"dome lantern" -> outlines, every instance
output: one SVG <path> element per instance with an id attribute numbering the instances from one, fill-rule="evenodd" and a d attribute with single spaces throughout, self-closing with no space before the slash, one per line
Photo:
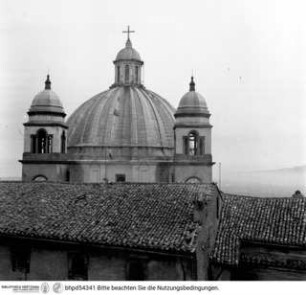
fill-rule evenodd
<path id="1" fill-rule="evenodd" d="M 127 33 L 127 39 L 125 47 L 119 51 L 114 62 L 115 68 L 115 81 L 112 87 L 121 86 L 140 86 L 142 81 L 141 80 L 141 70 L 143 63 L 141 59 L 140 54 L 133 48 L 132 43 L 130 39 L 130 33 L 136 32 L 130 30 L 129 25 L 127 31 L 123 31 L 123 33 Z"/>

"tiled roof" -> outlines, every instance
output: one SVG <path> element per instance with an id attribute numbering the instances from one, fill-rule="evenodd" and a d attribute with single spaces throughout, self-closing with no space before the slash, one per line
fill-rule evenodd
<path id="1" fill-rule="evenodd" d="M 239 261 L 239 251 L 241 242 L 256 242 L 264 244 L 270 244 L 288 247 L 295 246 L 302 247 L 306 247 L 306 199 L 290 198 L 263 198 L 228 195 L 224 195 L 220 221 L 214 250 L 211 256 L 213 261 L 221 264 L 234 265 L 238 265 Z"/>
<path id="2" fill-rule="evenodd" d="M 19 236 L 98 244 L 106 246 L 153 249 L 157 250 L 189 253 L 195 251 L 198 224 L 193 221 L 193 199 L 197 193 L 211 194 L 215 188 L 213 185 L 177 184 L 115 184 L 111 185 L 93 184 L 17 183 L 19 182 L 9 183 L 1 182 L 0 187 L 0 235 Z"/>

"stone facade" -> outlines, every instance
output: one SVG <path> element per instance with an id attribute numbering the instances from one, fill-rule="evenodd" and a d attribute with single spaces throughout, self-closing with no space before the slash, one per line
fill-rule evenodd
<path id="1" fill-rule="evenodd" d="M 195 256 L 186 256 L 166 255 L 162 253 L 152 253 L 144 251 L 135 251 L 124 249 L 100 248 L 61 243 L 49 243 L 37 241 L 15 240 L 1 240 L 0 253 L 1 260 L 0 269 L 0 280 L 97 280 L 101 281 L 146 280 L 196 280 L 196 268 Z M 22 251 L 16 256 L 16 243 L 20 249 L 26 249 L 27 253 Z M 79 262 L 79 268 L 74 265 L 79 257 L 81 262 L 83 258 L 85 263 Z M 135 270 L 135 265 L 138 269 L 137 273 Z"/>

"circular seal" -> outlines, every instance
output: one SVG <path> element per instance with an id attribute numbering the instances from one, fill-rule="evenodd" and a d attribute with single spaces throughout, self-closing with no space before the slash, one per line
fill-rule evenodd
<path id="1" fill-rule="evenodd" d="M 49 283 L 45 282 L 43 284 L 42 282 L 41 288 L 41 292 L 45 294 L 49 292 L 50 289 L 48 284 Z"/>
<path id="2" fill-rule="evenodd" d="M 63 287 L 62 283 L 58 282 L 57 282 L 56 283 L 55 282 L 53 286 L 53 290 L 55 293 L 59 293 L 58 294 L 63 292 Z"/>

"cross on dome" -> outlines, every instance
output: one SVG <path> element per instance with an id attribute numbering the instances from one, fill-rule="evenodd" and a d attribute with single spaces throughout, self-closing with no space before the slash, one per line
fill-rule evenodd
<path id="1" fill-rule="evenodd" d="M 128 37 L 127 39 L 126 46 L 127 47 L 132 47 L 132 45 L 130 39 L 130 33 L 135 33 L 135 31 L 131 30 L 130 31 L 130 27 L 129 25 L 126 31 L 122 31 L 122 33 L 126 33 Z"/>
<path id="2" fill-rule="evenodd" d="M 135 33 L 135 31 L 131 30 L 130 31 L 130 26 L 128 26 L 127 31 L 122 31 L 123 33 L 127 33 L 128 38 L 129 40 L 130 33 Z"/>

